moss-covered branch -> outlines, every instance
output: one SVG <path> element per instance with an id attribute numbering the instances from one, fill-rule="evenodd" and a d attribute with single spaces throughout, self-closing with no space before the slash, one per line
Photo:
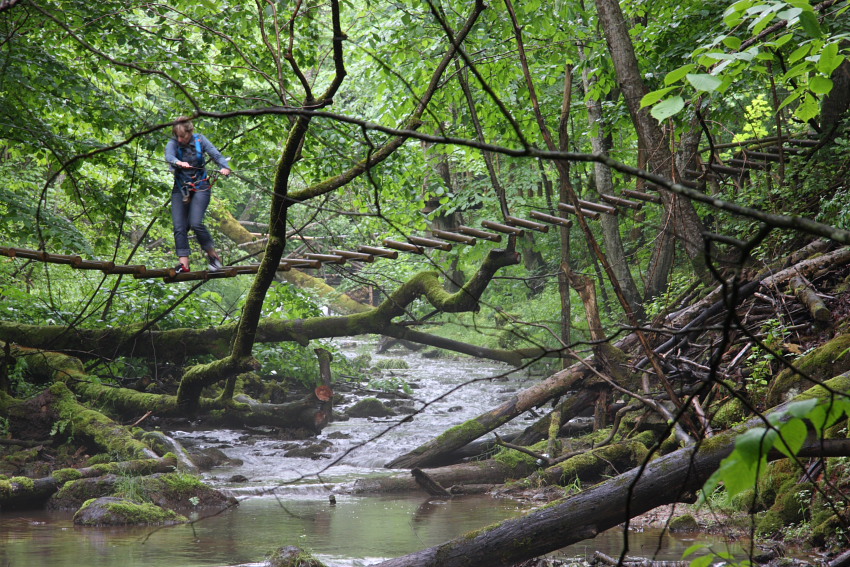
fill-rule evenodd
<path id="1" fill-rule="evenodd" d="M 314 339 L 371 334 L 383 334 L 395 317 L 404 314 L 404 308 L 420 296 L 426 299 L 436 308 L 448 312 L 472 311 L 478 309 L 478 301 L 498 268 L 519 262 L 517 254 L 511 251 L 492 250 L 476 274 L 462 289 L 453 294 L 445 291 L 436 272 L 426 272 L 415 276 L 375 309 L 353 315 L 291 320 L 263 320 L 258 325 L 255 339 L 260 342 L 297 342 L 303 345 Z M 179 362 L 189 357 L 208 354 L 226 358 L 235 329 L 233 324 L 205 329 L 179 329 L 164 331 L 149 329 L 140 334 L 137 329 L 124 327 L 92 330 L 54 326 L 39 326 L 0 322 L 0 338 L 33 348 L 41 348 L 73 354 L 83 359 L 100 356 L 112 358 L 117 355 L 146 357 Z M 518 357 L 510 351 L 475 350 L 474 346 L 461 347 L 462 343 L 443 342 L 438 346 L 515 363 Z M 221 362 L 217 367 L 227 371 L 244 369 L 249 359 Z M 538 356 L 546 354 L 535 348 L 533 353 L 523 353 L 523 356 Z M 387 335 L 396 336 L 402 333 L 397 326 Z M 406 338 L 413 340 L 426 336 L 412 333 Z"/>
<path id="2" fill-rule="evenodd" d="M 185 417 L 187 408 L 180 404 L 177 396 L 145 393 L 130 389 L 114 387 L 102 384 L 95 378 L 86 373 L 80 360 L 64 354 L 16 347 L 9 350 L 14 357 L 25 357 L 28 362 L 28 370 L 41 380 L 58 382 L 50 388 L 52 400 L 58 397 L 66 411 L 55 415 L 54 419 L 64 420 L 76 431 L 84 433 L 109 452 L 131 455 L 148 447 L 130 437 L 122 427 L 110 440 L 111 428 L 120 427 L 103 414 L 131 419 L 150 411 L 159 417 Z M 312 393 L 303 399 L 282 404 L 252 404 L 236 402 L 228 399 L 214 399 L 198 397 L 194 409 L 204 414 L 207 424 L 240 425 L 261 425 L 312 430 L 316 428 L 315 415 L 320 412 L 321 401 Z M 0 392 L 0 409 L 7 416 L 14 410 L 25 414 L 32 410 L 22 407 L 24 403 Z M 225 376 L 229 372 L 226 360 L 219 366 L 216 376 Z M 92 413 L 82 403 L 87 404 L 101 411 Z"/>

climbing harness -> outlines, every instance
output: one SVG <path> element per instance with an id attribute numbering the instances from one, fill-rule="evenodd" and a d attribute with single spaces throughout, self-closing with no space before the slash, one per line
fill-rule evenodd
<path id="1" fill-rule="evenodd" d="M 201 191 L 210 191 L 215 182 L 217 181 L 219 172 L 214 172 L 212 176 L 206 173 L 199 133 L 193 135 L 195 145 L 196 155 L 196 163 L 201 163 L 200 167 L 193 166 L 188 169 L 193 169 L 197 172 L 191 173 L 191 181 L 184 181 L 180 186 L 183 203 L 188 203 L 191 199 L 192 194 Z M 183 161 L 183 148 L 178 143 L 177 152 L 177 156 L 180 161 Z M 198 180 L 199 173 L 204 176 Z"/>

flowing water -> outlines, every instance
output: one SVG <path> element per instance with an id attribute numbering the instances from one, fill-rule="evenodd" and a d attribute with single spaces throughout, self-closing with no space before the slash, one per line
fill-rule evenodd
<path id="1" fill-rule="evenodd" d="M 229 457 L 241 460 L 243 464 L 216 468 L 204 476 L 211 484 L 234 491 L 241 505 L 191 524 L 162 528 L 75 528 L 68 513 L 0 513 L 0 567 L 54 566 L 59 567 L 215 567 L 227 565 L 260 565 L 265 555 L 279 546 L 298 545 L 334 567 L 367 565 L 434 545 L 491 523 L 522 514 L 531 507 L 511 500 L 479 496 L 456 497 L 449 500 L 432 500 L 422 495 L 355 496 L 340 489 L 349 482 L 365 476 L 388 474 L 382 465 L 447 429 L 499 404 L 535 379 L 501 364 L 461 359 L 429 359 L 399 350 L 372 359 L 403 357 L 411 369 L 394 372 L 417 384 L 413 394 L 418 413 L 411 422 L 401 423 L 401 417 L 339 421 L 327 427 L 317 441 L 331 441 L 320 459 L 282 457 L 283 453 L 306 442 L 281 441 L 268 435 L 222 430 L 186 430 L 169 432 L 185 444 L 221 448 Z M 665 536 L 656 531 L 629 532 L 629 554 L 665 560 L 677 560 L 694 539 Z M 592 540 L 563 549 L 562 556 L 588 560 L 596 549 L 616 557 L 623 548 L 623 530 L 612 530 Z M 735 544 L 729 549 L 721 540 L 701 535 L 699 541 L 742 556 L 743 550 Z M 349 355 L 374 351 L 374 343 L 346 343 L 345 349 Z M 502 431 L 522 429 L 530 422 L 520 419 Z M 245 480 L 233 482 L 234 475 L 241 475 Z"/>

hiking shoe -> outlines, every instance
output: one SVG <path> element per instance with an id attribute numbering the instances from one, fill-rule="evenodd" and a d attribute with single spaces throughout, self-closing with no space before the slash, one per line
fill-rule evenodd
<path id="1" fill-rule="evenodd" d="M 182 261 L 180 264 L 179 262 L 175 269 L 175 274 L 187 273 L 190 272 L 190 269 L 182 264 Z"/>
<path id="2" fill-rule="evenodd" d="M 208 256 L 208 267 L 209 271 L 218 271 L 223 269 L 223 265 L 219 258 Z"/>

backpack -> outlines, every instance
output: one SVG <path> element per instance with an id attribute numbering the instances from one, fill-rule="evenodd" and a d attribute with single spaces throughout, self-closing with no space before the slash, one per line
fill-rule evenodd
<path id="1" fill-rule="evenodd" d="M 195 144 L 197 159 L 201 161 L 202 166 L 203 168 L 203 164 L 202 149 L 199 134 L 196 133 L 193 135 Z M 179 143 L 177 146 L 177 156 L 178 160 L 183 161 L 183 152 L 182 147 Z"/>

